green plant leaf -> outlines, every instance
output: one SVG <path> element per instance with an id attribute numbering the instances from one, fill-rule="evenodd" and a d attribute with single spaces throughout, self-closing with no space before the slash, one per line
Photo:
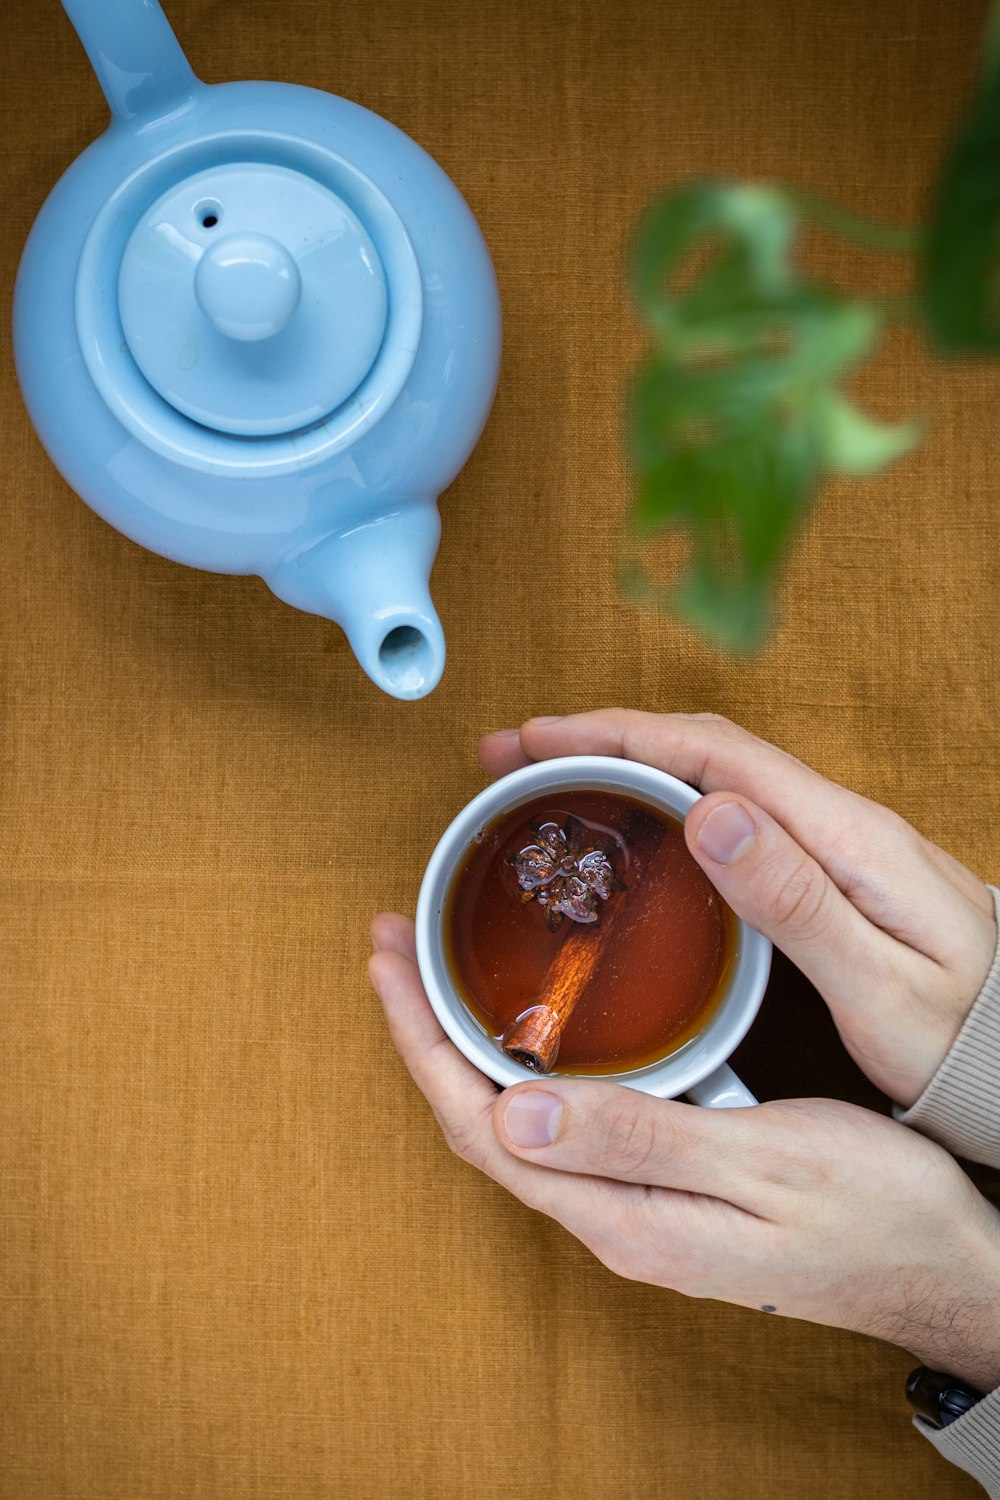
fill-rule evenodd
<path id="1" fill-rule="evenodd" d="M 836 387 L 846 372 L 872 349 L 882 327 L 879 309 L 868 300 L 847 298 L 800 275 L 791 260 L 800 219 L 791 196 L 771 187 L 696 183 L 676 188 L 653 205 L 639 231 L 633 257 L 635 299 L 651 333 L 651 349 L 634 379 L 631 396 L 632 450 L 637 480 L 626 576 L 630 593 L 676 612 L 729 649 L 750 649 L 763 641 L 774 614 L 773 595 L 788 545 L 826 472 L 869 473 L 904 453 L 917 439 L 914 425 L 885 426 L 858 411 Z M 658 588 L 641 567 L 641 539 L 666 528 L 683 528 L 691 538 L 690 561 L 672 587 Z"/>
<path id="2" fill-rule="evenodd" d="M 930 224 L 926 238 L 921 290 L 922 303 L 930 336 L 940 350 L 950 353 L 1000 352 L 1000 4 L 996 4 L 991 15 L 981 83 L 945 159 L 933 198 Z"/>
<path id="3" fill-rule="evenodd" d="M 877 472 L 907 453 L 919 443 L 923 434 L 922 423 L 913 419 L 894 425 L 887 425 L 873 420 L 856 408 L 838 391 L 828 389 L 816 392 L 812 399 L 813 417 L 822 452 L 825 467 L 848 475 L 863 476 Z"/>

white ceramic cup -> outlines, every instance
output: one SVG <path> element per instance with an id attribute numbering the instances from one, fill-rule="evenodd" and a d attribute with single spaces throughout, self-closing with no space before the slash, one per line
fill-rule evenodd
<path id="1" fill-rule="evenodd" d="M 452 979 L 445 953 L 444 922 L 450 885 L 481 830 L 510 811 L 544 794 L 573 790 L 598 790 L 626 794 L 682 821 L 701 793 L 662 771 L 630 760 L 596 756 L 579 756 L 537 762 L 498 780 L 473 799 L 449 825 L 428 863 L 418 899 L 416 922 L 417 956 L 422 979 L 435 1014 L 451 1040 L 482 1072 L 504 1087 L 539 1076 L 507 1056 L 465 1005 Z M 755 1105 L 756 1099 L 727 1064 L 728 1057 L 744 1037 L 758 1012 L 770 969 L 771 943 L 740 920 L 737 924 L 737 948 L 727 987 L 702 1032 L 665 1058 L 635 1070 L 595 1075 L 663 1098 L 685 1094 L 696 1103 L 717 1107 Z"/>

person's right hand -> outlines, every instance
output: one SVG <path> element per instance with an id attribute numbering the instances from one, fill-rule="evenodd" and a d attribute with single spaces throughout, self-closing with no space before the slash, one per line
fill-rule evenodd
<path id="1" fill-rule="evenodd" d="M 950 1048 L 990 969 L 997 938 L 992 896 L 976 876 L 891 811 L 821 777 L 797 760 L 729 722 L 711 715 L 659 715 L 623 710 L 605 710 L 557 719 L 528 721 L 520 730 L 487 735 L 480 743 L 480 760 L 490 773 L 498 776 L 529 762 L 581 753 L 617 756 L 654 765 L 707 794 L 688 814 L 685 827 L 689 850 L 735 912 L 774 942 L 816 986 L 828 1005 L 846 1047 L 870 1079 L 902 1106 L 914 1104 Z"/>

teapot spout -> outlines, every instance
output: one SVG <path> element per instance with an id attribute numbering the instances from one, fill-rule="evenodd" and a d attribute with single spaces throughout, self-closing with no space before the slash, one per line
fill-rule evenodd
<path id="1" fill-rule="evenodd" d="M 265 580 L 276 595 L 297 608 L 332 619 L 342 627 L 361 667 L 378 687 L 394 698 L 412 700 L 424 697 L 437 685 L 444 667 L 445 649 L 442 628 L 431 601 L 428 582 L 440 535 L 440 520 L 434 500 L 406 500 L 394 509 L 331 534 L 300 552 L 289 555 Z"/>

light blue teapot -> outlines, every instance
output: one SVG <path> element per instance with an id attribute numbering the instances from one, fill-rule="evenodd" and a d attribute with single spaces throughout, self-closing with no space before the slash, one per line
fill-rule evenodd
<path id="1" fill-rule="evenodd" d="M 365 672 L 396 698 L 419 698 L 435 687 L 444 665 L 444 637 L 427 588 L 440 531 L 436 499 L 465 463 L 484 426 L 496 388 L 500 343 L 499 299 L 491 260 L 474 218 L 453 183 L 421 148 L 385 120 L 346 100 L 304 87 L 255 81 L 206 86 L 194 76 L 156 0 L 63 0 L 109 101 L 112 124 L 68 169 L 41 209 L 25 248 L 14 297 L 15 358 L 27 408 L 53 463 L 94 510 L 135 541 L 171 559 L 219 572 L 259 574 L 283 601 L 339 622 Z"/>

